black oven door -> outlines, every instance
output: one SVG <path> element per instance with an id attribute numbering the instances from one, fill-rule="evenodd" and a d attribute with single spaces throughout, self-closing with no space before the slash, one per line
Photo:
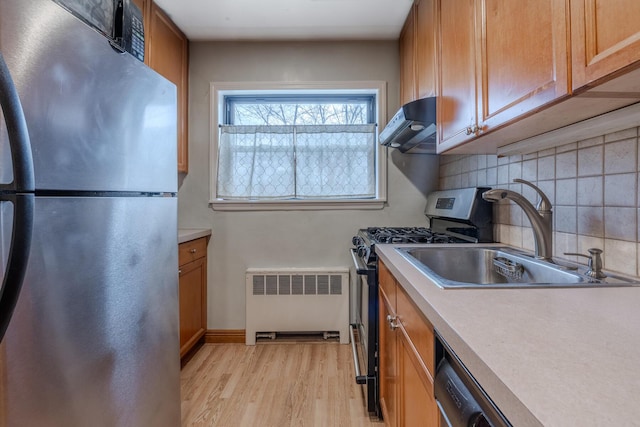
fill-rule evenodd
<path id="1" fill-rule="evenodd" d="M 378 321 L 377 282 L 377 274 L 376 267 L 368 265 L 362 258 L 358 256 L 355 249 L 350 249 L 353 261 L 353 267 L 351 273 L 351 294 L 352 301 L 351 326 L 350 330 L 356 383 L 365 385 L 367 410 L 372 413 L 379 414 L 378 399 L 377 362 L 377 325 Z"/>

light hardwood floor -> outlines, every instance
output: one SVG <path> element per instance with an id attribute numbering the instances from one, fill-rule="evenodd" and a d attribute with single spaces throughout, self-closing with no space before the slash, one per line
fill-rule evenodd
<path id="1" fill-rule="evenodd" d="M 182 426 L 258 427 L 355 426 L 385 426 L 382 422 L 371 420 L 366 411 L 363 401 L 363 387 L 355 383 L 350 346 L 336 343 L 315 342 L 309 343 L 282 343 L 274 342 L 247 346 L 243 344 L 205 344 L 184 367 L 181 374 Z"/>

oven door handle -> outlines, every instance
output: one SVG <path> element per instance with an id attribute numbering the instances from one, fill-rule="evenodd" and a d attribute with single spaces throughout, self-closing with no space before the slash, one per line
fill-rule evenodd
<path id="1" fill-rule="evenodd" d="M 361 259 L 357 254 L 355 248 L 351 248 L 351 254 L 354 265 L 356 269 L 356 273 L 359 275 L 365 275 L 373 271 L 375 271 L 374 270 L 367 267 L 367 266 Z"/>
<path id="2" fill-rule="evenodd" d="M 353 330 L 356 325 L 350 325 L 349 331 L 351 343 L 353 360 L 354 362 L 355 375 L 355 379 L 357 384 L 367 384 L 367 377 L 362 375 L 361 374 L 359 360 L 356 345 L 355 338 Z"/>

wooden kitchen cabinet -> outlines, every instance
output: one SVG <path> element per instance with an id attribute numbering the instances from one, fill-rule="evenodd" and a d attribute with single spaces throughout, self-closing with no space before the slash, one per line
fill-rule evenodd
<path id="1" fill-rule="evenodd" d="M 427 426 L 438 426 L 438 410 L 435 402 L 433 382 L 434 374 L 434 335 L 433 328 L 420 312 L 383 263 L 379 261 L 380 322 L 379 326 L 380 364 L 380 404 L 384 421 L 387 426 L 405 427 L 422 425 Z"/>
<path id="2" fill-rule="evenodd" d="M 410 10 L 400 35 L 400 100 L 402 105 L 420 98 L 435 96 L 436 92 L 436 43 L 437 27 L 436 0 L 417 0 Z"/>
<path id="3" fill-rule="evenodd" d="M 476 0 L 476 18 L 477 26 L 476 43 L 477 63 L 476 74 L 479 82 L 478 123 L 478 132 L 489 131 L 557 99 L 569 94 L 569 74 L 568 59 L 570 43 L 566 4 L 566 0 L 532 0 L 521 2 L 510 0 Z"/>
<path id="4" fill-rule="evenodd" d="M 437 96 L 437 149 L 439 153 L 495 153 L 497 148 L 579 122 L 638 102 L 640 65 L 640 3 L 635 0 L 535 0 L 524 2 L 504 0 L 416 0 L 407 18 L 400 38 L 401 66 L 401 98 L 402 103 L 433 94 Z M 434 61 L 429 50 L 432 40 L 436 51 Z M 513 148 L 527 153 L 528 147 Z M 435 67 L 435 75 L 431 77 L 431 66 Z M 430 35 L 428 27 L 435 29 Z"/>
<path id="5" fill-rule="evenodd" d="M 479 135 L 504 125 L 549 103 L 569 94 L 569 69 L 568 65 L 569 39 L 567 20 L 566 0 L 535 0 L 524 2 L 514 2 L 510 0 L 440 0 L 440 83 L 439 92 L 442 96 L 438 107 L 440 134 L 438 151 L 442 152 L 469 141 Z"/>
<path id="6" fill-rule="evenodd" d="M 398 359 L 397 352 L 398 346 L 397 334 L 390 324 L 388 319 L 396 319 L 395 308 L 390 303 L 382 288 L 380 288 L 379 297 L 379 317 L 380 321 L 379 330 L 379 371 L 380 383 L 379 387 L 381 412 L 386 425 L 390 427 L 394 427 L 398 425 L 398 410 L 397 406 L 398 398 Z"/>
<path id="7" fill-rule="evenodd" d="M 438 411 L 434 395 L 433 378 L 428 375 L 422 359 L 418 358 L 411 341 L 405 333 L 398 333 L 398 340 L 399 356 L 398 354 L 400 394 L 399 392 L 401 405 L 399 409 L 400 420 L 398 425 L 406 427 L 419 426 L 438 427 Z"/>
<path id="8" fill-rule="evenodd" d="M 207 323 L 207 237 L 197 239 L 179 244 L 179 299 L 180 353 L 181 358 L 187 354 L 205 335 Z"/>
<path id="9" fill-rule="evenodd" d="M 415 5 L 416 23 L 415 35 L 416 65 L 415 70 L 416 74 L 417 98 L 431 97 L 436 95 L 437 81 L 437 27 L 437 4 L 436 0 L 417 0 Z"/>
<path id="10" fill-rule="evenodd" d="M 475 17 L 474 0 L 438 0 L 440 28 L 438 56 L 439 71 L 438 80 L 437 116 L 438 138 L 437 151 L 441 152 L 461 144 L 471 139 L 475 136 L 471 131 L 477 124 L 476 66 L 474 21 Z"/>
<path id="11" fill-rule="evenodd" d="M 577 89 L 630 67 L 637 68 L 640 64 L 640 2 L 636 0 L 585 0 L 577 1 L 570 1 L 571 23 L 573 89 Z"/>
<path id="12" fill-rule="evenodd" d="M 403 105 L 417 99 L 416 68 L 415 30 L 416 28 L 416 6 L 412 5 L 401 32 L 399 41 L 400 61 L 400 103 Z"/>
<path id="13" fill-rule="evenodd" d="M 418 359 L 422 360 L 426 370 L 432 381 L 435 373 L 434 365 L 435 339 L 433 328 L 412 301 L 402 287 L 398 285 L 398 289 L 396 295 L 396 306 L 397 314 L 402 326 L 403 330 L 409 339 Z"/>
<path id="14" fill-rule="evenodd" d="M 160 74 L 175 84 L 177 88 L 177 119 L 178 147 L 178 172 L 188 173 L 188 39 L 166 14 L 155 3 L 148 0 L 149 4 L 145 8 L 145 26 L 146 30 L 145 37 L 145 63 Z"/>
<path id="15" fill-rule="evenodd" d="M 438 411 L 434 396 L 435 356 L 435 338 L 432 325 L 428 322 L 408 296 L 402 287 L 398 285 L 397 295 L 398 341 L 398 362 L 399 366 L 400 402 L 399 412 L 400 416 L 400 426 L 438 426 Z"/>
<path id="16" fill-rule="evenodd" d="M 397 353 L 398 354 L 397 334 L 394 328 L 396 316 L 396 302 L 397 284 L 390 272 L 383 263 L 379 261 L 379 349 L 380 405 L 383 418 L 387 426 L 394 427 L 398 425 L 398 367 Z"/>

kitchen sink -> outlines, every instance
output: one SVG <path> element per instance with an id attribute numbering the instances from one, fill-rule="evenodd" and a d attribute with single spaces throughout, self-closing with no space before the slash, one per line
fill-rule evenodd
<path id="1" fill-rule="evenodd" d="M 640 286 L 638 279 L 606 273 L 606 278 L 597 279 L 587 275 L 588 268 L 583 265 L 564 260 L 555 260 L 551 262 L 538 259 L 524 251 L 509 247 L 497 246 L 452 247 L 436 245 L 416 247 L 396 247 L 398 252 L 438 285 L 443 288 L 502 288 L 577 287 L 601 287 Z"/>

